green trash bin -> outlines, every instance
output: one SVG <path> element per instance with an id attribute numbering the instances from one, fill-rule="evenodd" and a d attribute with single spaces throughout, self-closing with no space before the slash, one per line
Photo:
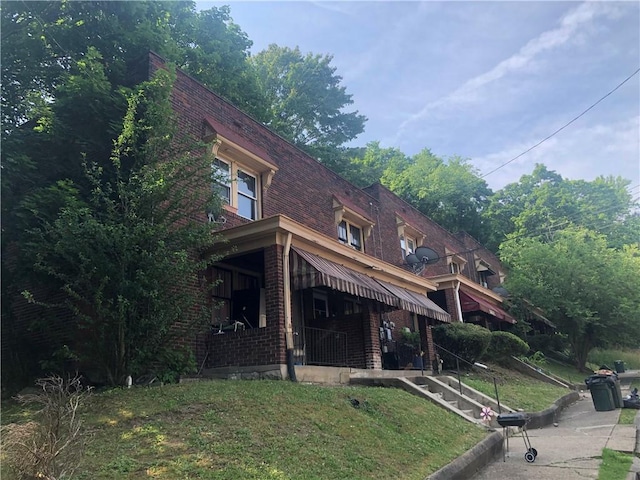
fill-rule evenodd
<path id="1" fill-rule="evenodd" d="M 617 375 L 609 375 L 608 378 L 609 385 L 611 389 L 612 394 L 616 408 L 624 408 L 624 402 L 621 390 L 620 382 Z"/>
<path id="2" fill-rule="evenodd" d="M 625 371 L 625 366 L 623 361 L 619 360 L 618 360 L 614 362 L 614 367 L 616 372 L 619 373 L 624 373 Z"/>
<path id="3" fill-rule="evenodd" d="M 592 375 L 584 381 L 591 393 L 593 403 L 596 411 L 608 411 L 616 409 L 616 403 L 613 396 L 613 393 L 610 382 L 605 375 Z"/>

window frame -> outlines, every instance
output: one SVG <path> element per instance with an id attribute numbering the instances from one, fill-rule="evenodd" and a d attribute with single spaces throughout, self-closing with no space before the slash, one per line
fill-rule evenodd
<path id="1" fill-rule="evenodd" d="M 338 223 L 338 238 L 339 242 L 352 248 L 355 250 L 362 252 L 364 247 L 363 230 L 360 226 L 344 219 Z M 354 230 L 357 230 L 358 236 L 354 235 Z M 340 232 L 344 231 L 344 235 Z"/>

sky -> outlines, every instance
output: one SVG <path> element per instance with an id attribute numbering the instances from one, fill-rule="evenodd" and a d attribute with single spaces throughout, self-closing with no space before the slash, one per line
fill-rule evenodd
<path id="1" fill-rule="evenodd" d="M 594 180 L 598 175 L 628 178 L 634 197 L 640 193 L 640 72 L 633 75 L 640 67 L 640 1 L 557 2 L 548 0 L 499 2 L 477 1 L 425 1 L 345 1 L 339 2 L 257 1 L 197 2 L 198 9 L 229 4 L 232 19 L 253 40 L 252 55 L 274 43 L 313 54 L 332 55 L 332 64 L 353 101 L 345 111 L 356 110 L 368 118 L 364 131 L 348 146 L 363 146 L 377 140 L 383 148 L 394 147 L 411 156 L 426 148 L 441 158 L 456 156 L 466 158 L 494 191 L 519 180 L 522 175 L 530 174 L 537 162 L 569 179 Z M 567 124 L 604 97 L 600 103 L 555 135 L 519 158 L 513 159 Z M 629 76 L 629 80 L 612 93 Z"/>

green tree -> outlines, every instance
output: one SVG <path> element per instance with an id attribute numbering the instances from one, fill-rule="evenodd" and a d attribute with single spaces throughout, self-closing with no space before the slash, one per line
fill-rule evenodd
<path id="1" fill-rule="evenodd" d="M 640 326 L 637 321 L 640 310 L 640 295 L 636 286 L 640 268 L 640 253 L 637 247 L 626 247 L 621 250 L 610 248 L 604 236 L 580 227 L 571 227 L 554 233 L 547 239 L 520 237 L 516 235 L 502 244 L 500 251 L 501 259 L 509 269 L 506 287 L 514 301 L 526 299 L 536 306 L 543 308 L 547 317 L 558 326 L 559 331 L 567 335 L 577 366 L 584 369 L 588 353 L 593 347 L 614 344 L 637 344 L 640 339 Z"/>
<path id="2" fill-rule="evenodd" d="M 440 225 L 452 232 L 465 231 L 483 243 L 486 238 L 486 234 L 481 215 L 491 191 L 468 161 L 459 157 L 454 157 L 444 160 L 436 156 L 429 149 L 425 149 L 411 158 L 407 165 L 400 159 L 389 163 L 382 176 L 382 183 L 395 193 Z"/>
<path id="3" fill-rule="evenodd" d="M 631 182 L 619 177 L 599 177 L 592 181 L 576 180 L 567 180 L 538 163 L 531 175 L 524 175 L 518 182 L 507 185 L 490 197 L 488 207 L 483 214 L 485 220 L 491 227 L 491 235 L 488 243 L 491 248 L 496 248 L 511 232 L 522 236 L 547 235 L 555 230 L 571 225 L 578 225 L 607 235 L 611 246 L 619 246 L 629 243 L 637 242 L 637 229 L 634 240 L 633 227 L 637 225 L 637 216 L 633 212 L 637 204 L 632 198 L 627 188 Z"/>
<path id="4" fill-rule="evenodd" d="M 321 161 L 326 163 L 336 149 L 355 137 L 363 131 L 366 118 L 355 111 L 345 113 L 344 108 L 353 103 L 352 97 L 341 84 L 342 78 L 336 74 L 336 68 L 330 65 L 332 57 L 327 55 L 302 54 L 298 48 L 292 49 L 272 44 L 265 50 L 250 58 L 259 82 L 261 90 L 269 106 L 265 124 L 296 145 Z"/>
<path id="5" fill-rule="evenodd" d="M 367 144 L 365 149 L 355 152 L 348 162 L 348 166 L 342 174 L 345 178 L 360 187 L 365 187 L 376 183 L 381 182 L 387 170 L 391 172 L 401 172 L 410 165 L 410 159 L 402 152 L 396 148 L 381 148 L 379 142 L 375 141 Z"/>
<path id="6" fill-rule="evenodd" d="M 38 227 L 29 230 L 24 248 L 27 258 L 32 258 L 32 268 L 64 292 L 66 300 L 64 304 L 73 314 L 79 334 L 75 340 L 81 354 L 99 364 L 110 384 L 118 384 L 126 374 L 139 374 L 152 363 L 181 370 L 190 364 L 185 358 L 181 365 L 175 365 L 176 347 L 172 338 L 188 335 L 207 315 L 194 315 L 191 311 L 194 305 L 206 305 L 202 291 L 191 288 L 198 283 L 198 274 L 215 259 L 203 252 L 216 240 L 204 213 L 220 204 L 210 189 L 211 173 L 209 156 L 193 154 L 203 150 L 176 133 L 169 98 L 172 85 L 172 74 L 161 70 L 152 80 L 141 84 L 128 98 L 128 107 L 120 134 L 115 142 L 111 157 L 112 168 L 107 169 L 89 159 L 84 162 L 90 192 L 86 195 L 70 181 L 61 181 L 31 198 L 35 206 L 49 199 L 46 193 L 55 191 L 64 202 L 55 219 L 41 218 Z M 31 292 L 24 292 L 28 300 L 38 302 Z"/>

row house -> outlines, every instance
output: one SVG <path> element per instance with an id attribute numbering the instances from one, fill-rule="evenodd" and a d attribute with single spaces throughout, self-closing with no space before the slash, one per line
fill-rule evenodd
<path id="1" fill-rule="evenodd" d="M 221 216 L 202 211 L 203 221 L 214 221 L 227 243 L 212 245 L 212 250 L 225 256 L 207 273 L 216 283 L 211 300 L 214 307 L 210 329 L 191 340 L 199 361 L 212 375 L 263 374 L 279 377 L 304 376 L 307 367 L 328 366 L 364 371 L 412 368 L 429 369 L 436 357 L 430 327 L 457 321 L 473 322 L 497 330 L 516 321 L 504 311 L 498 288 L 505 276 L 498 259 L 469 236 L 450 233 L 379 184 L 361 189 L 348 182 L 187 75 L 178 70 L 171 101 L 182 131 L 204 141 L 215 157 L 213 168 L 217 174 L 214 186 L 226 202 Z M 164 67 L 163 59 L 152 53 L 144 67 L 147 76 Z"/>

